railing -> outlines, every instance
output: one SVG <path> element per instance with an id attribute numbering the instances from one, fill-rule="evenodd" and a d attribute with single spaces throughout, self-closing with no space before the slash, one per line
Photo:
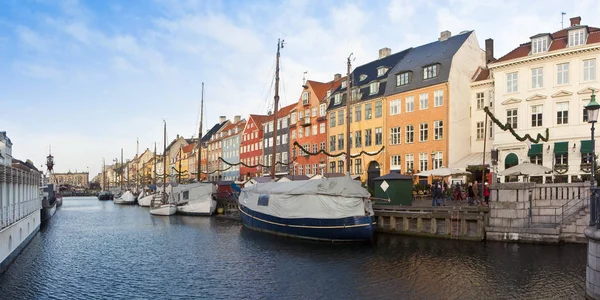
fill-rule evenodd
<path id="1" fill-rule="evenodd" d="M 27 216 L 35 211 L 39 211 L 42 207 L 41 201 L 42 202 L 41 198 L 36 198 L 17 203 L 14 203 L 3 206 L 0 207 L 0 230 L 1 230 L 13 224 Z"/>

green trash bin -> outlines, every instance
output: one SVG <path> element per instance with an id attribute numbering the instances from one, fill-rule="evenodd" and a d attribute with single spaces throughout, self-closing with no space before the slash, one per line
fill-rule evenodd
<path id="1" fill-rule="evenodd" d="M 382 201 L 375 201 L 374 204 L 379 205 L 411 206 L 413 199 L 413 177 L 399 174 L 400 173 L 391 172 L 391 173 L 378 177 L 374 179 L 375 191 L 375 196 L 373 197 L 384 199 L 390 199 L 390 202 Z"/>

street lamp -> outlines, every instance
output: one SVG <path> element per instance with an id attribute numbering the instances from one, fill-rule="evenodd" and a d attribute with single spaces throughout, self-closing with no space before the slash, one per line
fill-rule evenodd
<path id="1" fill-rule="evenodd" d="M 595 149 L 594 126 L 597 121 L 600 107 L 600 103 L 596 102 L 594 91 L 593 90 L 589 104 L 585 106 L 585 108 L 588 114 L 588 123 L 592 123 L 591 130 L 591 142 L 592 146 L 591 151 L 591 180 L 590 187 L 591 185 L 590 196 L 590 207 L 592 214 L 590 220 L 590 226 L 597 225 L 597 219 L 598 215 L 596 211 L 595 194 L 595 173 Z"/>

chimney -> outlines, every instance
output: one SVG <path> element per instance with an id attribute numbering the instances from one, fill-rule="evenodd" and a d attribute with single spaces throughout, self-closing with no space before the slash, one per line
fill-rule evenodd
<path id="1" fill-rule="evenodd" d="M 379 50 L 379 58 L 377 59 L 381 59 L 386 57 L 390 55 L 391 53 L 391 49 L 386 47 Z"/>
<path id="2" fill-rule="evenodd" d="M 226 116 L 220 116 L 219 119 L 219 123 L 224 123 L 226 120 Z"/>
<path id="3" fill-rule="evenodd" d="M 241 115 L 238 115 L 234 116 L 234 123 L 238 123 L 241 119 Z"/>
<path id="4" fill-rule="evenodd" d="M 580 16 L 576 17 L 570 18 L 571 27 L 580 25 L 581 19 L 581 17 Z"/>
<path id="5" fill-rule="evenodd" d="M 334 81 L 340 80 L 341 78 L 341 74 L 337 73 L 335 74 L 334 75 Z"/>
<path id="6" fill-rule="evenodd" d="M 267 114 L 269 116 L 273 115 L 271 114 L 273 113 L 269 110 Z"/>
<path id="7" fill-rule="evenodd" d="M 449 38 L 451 37 L 451 32 L 447 30 L 440 32 L 440 38 L 437 40 L 441 41 L 445 41 Z"/>
<path id="8" fill-rule="evenodd" d="M 179 134 L 178 135 L 177 133 L 176 138 L 179 139 Z"/>
<path id="9" fill-rule="evenodd" d="M 494 54 L 494 42 L 492 38 L 489 38 L 485 40 L 485 47 L 486 63 L 490 63 L 494 61 L 495 61 Z"/>

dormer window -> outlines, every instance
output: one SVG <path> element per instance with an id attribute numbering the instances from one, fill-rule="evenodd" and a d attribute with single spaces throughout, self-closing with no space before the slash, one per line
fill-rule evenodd
<path id="1" fill-rule="evenodd" d="M 329 90 L 327 92 L 327 96 L 325 97 L 330 97 L 331 96 L 331 92 L 333 91 Z"/>
<path id="2" fill-rule="evenodd" d="M 438 73 L 438 65 L 436 64 L 428 66 L 427 66 L 423 68 L 423 79 L 429 79 L 437 77 Z"/>
<path id="3" fill-rule="evenodd" d="M 336 94 L 334 97 L 334 104 L 336 104 L 336 105 L 341 103 L 341 99 L 340 94 Z"/>
<path id="4" fill-rule="evenodd" d="M 408 84 L 410 81 L 410 72 L 404 72 L 397 75 L 396 76 L 396 86 L 402 86 Z"/>
<path id="5" fill-rule="evenodd" d="M 362 73 L 359 77 L 360 82 L 361 81 L 365 81 L 363 80 L 367 79 L 367 75 L 363 74 Z"/>
<path id="6" fill-rule="evenodd" d="M 342 89 L 346 88 L 347 85 L 346 84 L 347 81 L 345 80 L 341 82 L 341 87 Z"/>
<path id="7" fill-rule="evenodd" d="M 353 88 L 351 92 L 352 100 L 356 100 L 358 96 L 358 90 L 356 87 L 354 90 Z"/>
<path id="8" fill-rule="evenodd" d="M 543 53 L 541 52 L 546 52 L 548 48 L 548 37 L 546 36 L 542 37 L 532 39 L 532 54 Z"/>
<path id="9" fill-rule="evenodd" d="M 387 69 L 388 68 L 382 67 L 380 67 L 377 71 L 377 75 L 378 77 L 382 76 L 386 73 Z"/>
<path id="10" fill-rule="evenodd" d="M 379 88 L 379 82 L 373 82 L 371 83 L 370 84 L 370 92 L 371 96 L 372 94 L 376 94 L 378 92 Z"/>
<path id="11" fill-rule="evenodd" d="M 302 95 L 302 99 L 303 105 L 305 105 L 309 104 L 309 92 L 303 92 Z"/>
<path id="12" fill-rule="evenodd" d="M 569 47 L 581 45 L 585 44 L 585 27 L 581 29 L 573 30 L 569 31 L 568 42 Z"/>

